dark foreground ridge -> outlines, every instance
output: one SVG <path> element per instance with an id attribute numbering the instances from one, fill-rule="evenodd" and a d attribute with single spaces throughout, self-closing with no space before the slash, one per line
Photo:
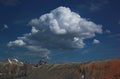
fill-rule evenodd
<path id="1" fill-rule="evenodd" d="M 0 79 L 120 79 L 120 58 L 116 59 L 108 60 L 92 62 L 80 63 L 73 63 L 57 64 L 47 64 L 45 63 L 35 66 L 31 64 L 19 62 L 18 60 L 14 59 L 9 59 L 5 61 L 0 63 Z"/>

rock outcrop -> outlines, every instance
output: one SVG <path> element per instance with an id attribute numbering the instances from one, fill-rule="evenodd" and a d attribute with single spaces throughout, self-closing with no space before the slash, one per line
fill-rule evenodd
<path id="1" fill-rule="evenodd" d="M 93 62 L 79 63 L 73 63 L 57 64 L 43 64 L 36 67 L 36 66 L 30 64 L 24 63 L 23 65 L 17 64 L 12 64 L 12 67 L 11 64 L 8 62 L 4 62 L 0 63 L 0 79 L 120 79 L 120 59 L 111 59 L 113 60 L 97 61 Z"/>

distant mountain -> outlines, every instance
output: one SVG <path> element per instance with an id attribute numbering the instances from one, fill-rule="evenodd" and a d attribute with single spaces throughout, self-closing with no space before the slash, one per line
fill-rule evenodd
<path id="1" fill-rule="evenodd" d="M 100 61 L 96 61 L 81 63 L 72 63 L 56 64 L 48 64 L 44 63 L 46 64 L 37 65 L 33 65 L 26 63 L 22 63 L 19 61 L 15 59 L 10 59 L 6 61 L 0 63 L 0 79 L 120 79 L 120 58 L 116 59 Z M 12 61 L 12 65 L 11 63 Z"/>
<path id="2" fill-rule="evenodd" d="M 9 59 L 5 60 L 5 61 L 0 63 L 0 79 L 16 79 L 16 76 L 17 77 L 21 75 L 22 75 L 25 70 L 25 66 L 23 62 L 21 62 L 16 59 Z M 14 77 L 15 77 L 15 78 L 14 78 Z"/>
<path id="3" fill-rule="evenodd" d="M 4 63 L 13 64 L 16 65 L 20 65 L 18 66 L 23 65 L 23 62 L 21 62 L 16 59 L 8 59 L 3 62 Z"/>

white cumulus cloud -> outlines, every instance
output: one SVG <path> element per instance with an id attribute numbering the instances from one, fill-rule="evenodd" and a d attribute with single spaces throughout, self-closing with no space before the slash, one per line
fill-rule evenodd
<path id="1" fill-rule="evenodd" d="M 10 41 L 8 44 L 8 46 L 24 46 L 26 43 L 22 40 L 16 40 L 14 41 Z"/>
<path id="2" fill-rule="evenodd" d="M 31 32 L 33 33 L 37 33 L 39 31 L 34 27 L 33 26 Z"/>
<path id="3" fill-rule="evenodd" d="M 101 42 L 99 40 L 95 39 L 93 40 L 93 44 L 99 44 Z"/>
<path id="4" fill-rule="evenodd" d="M 94 22 L 90 21 L 86 20 L 88 19 L 83 18 L 78 14 L 70 10 L 70 8 L 64 7 L 58 7 L 50 12 L 40 16 L 39 18 L 32 19 L 29 23 L 32 27 L 31 33 L 26 34 L 25 33 L 23 37 L 20 37 L 16 40 L 21 40 L 24 41 L 25 45 L 26 48 L 31 51 L 31 46 L 34 46 L 34 51 L 39 49 L 39 51 L 44 49 L 45 52 L 51 50 L 52 49 L 64 49 L 83 48 L 86 44 L 85 45 L 84 40 L 88 38 L 92 38 L 95 37 L 96 33 L 101 34 L 102 32 L 102 25 L 95 24 Z M 15 41 L 7 43 L 11 45 L 10 46 L 20 44 L 16 43 L 15 44 L 16 39 Z M 47 53 L 43 53 L 45 54 Z M 47 54 L 48 56 L 48 53 Z"/>

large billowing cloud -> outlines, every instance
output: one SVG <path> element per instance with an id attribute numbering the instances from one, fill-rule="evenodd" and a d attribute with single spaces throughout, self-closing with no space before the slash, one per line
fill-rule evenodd
<path id="1" fill-rule="evenodd" d="M 23 46 L 29 50 L 33 52 L 38 52 L 42 53 L 43 56 L 47 56 L 49 54 L 48 51 L 54 49 L 68 49 L 79 48 L 83 48 L 86 44 L 84 42 L 85 39 L 91 38 L 95 37 L 95 34 L 98 33 L 102 33 L 102 25 L 98 25 L 91 21 L 86 20 L 86 19 L 81 17 L 80 15 L 76 13 L 71 11 L 70 8 L 64 7 L 59 7 L 53 10 L 49 13 L 47 13 L 43 15 L 38 18 L 32 19 L 29 23 L 32 27 L 31 33 L 26 34 L 25 33 L 23 37 L 18 37 L 18 39 L 14 41 L 10 41 L 8 44 L 8 46 Z"/>

